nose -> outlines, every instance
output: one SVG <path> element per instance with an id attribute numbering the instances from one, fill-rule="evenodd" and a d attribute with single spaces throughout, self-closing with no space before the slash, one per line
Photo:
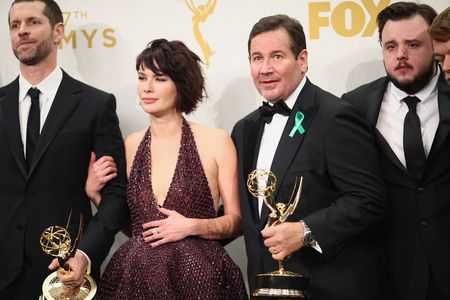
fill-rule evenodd
<path id="1" fill-rule="evenodd" d="M 407 57 L 408 52 L 407 47 L 406 45 L 400 45 L 398 46 L 397 55 L 397 59 L 400 60 L 405 60 Z"/>
<path id="2" fill-rule="evenodd" d="M 144 92 L 149 93 L 153 91 L 153 80 L 149 79 L 148 79 L 144 87 Z"/>
<path id="3" fill-rule="evenodd" d="M 262 62 L 261 67 L 260 73 L 264 75 L 270 74 L 273 73 L 273 67 L 269 59 L 267 59 Z"/>
<path id="4" fill-rule="evenodd" d="M 29 32 L 27 25 L 25 23 L 21 23 L 19 27 L 18 28 L 18 32 L 19 36 L 22 36 L 28 34 Z"/>

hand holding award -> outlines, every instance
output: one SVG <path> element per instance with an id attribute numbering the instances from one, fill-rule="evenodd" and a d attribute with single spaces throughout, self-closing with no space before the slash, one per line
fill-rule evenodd
<path id="1" fill-rule="evenodd" d="M 46 253 L 57 258 L 60 266 L 58 270 L 49 275 L 45 280 L 43 284 L 43 295 L 45 300 L 60 300 L 64 299 L 75 300 L 88 300 L 94 297 L 96 290 L 96 285 L 94 280 L 86 273 L 84 281 L 80 287 L 70 287 L 62 284 L 57 275 L 57 272 L 62 272 L 62 274 L 73 272 L 67 264 L 68 259 L 74 256 L 79 242 L 81 238 L 83 227 L 83 219 L 81 214 L 77 238 L 72 242 L 68 229 L 71 217 L 71 213 L 70 213 L 66 228 L 58 226 L 52 226 L 46 229 L 41 235 L 40 242 L 42 250 Z"/>
<path id="2" fill-rule="evenodd" d="M 257 169 L 248 174 L 247 186 L 249 191 L 253 196 L 262 198 L 265 204 L 270 210 L 267 220 L 267 227 L 275 226 L 286 221 L 289 215 L 293 213 L 299 202 L 303 181 L 303 177 L 296 181 L 291 197 L 288 203 L 275 203 L 273 195 L 276 189 L 277 180 L 275 175 L 271 171 L 265 170 Z M 256 275 L 255 289 L 251 292 L 252 296 L 275 297 L 284 297 L 305 299 L 309 299 L 309 279 L 303 275 L 285 270 L 283 260 L 278 260 L 279 268 L 277 271 Z"/>

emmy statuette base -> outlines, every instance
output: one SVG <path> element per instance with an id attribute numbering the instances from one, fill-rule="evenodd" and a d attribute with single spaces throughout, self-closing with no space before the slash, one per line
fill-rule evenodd
<path id="1" fill-rule="evenodd" d="M 309 278 L 293 272 L 287 272 L 281 273 L 278 271 L 262 274 L 256 275 L 255 289 L 251 291 L 252 296 L 259 297 L 289 298 L 306 299 L 310 299 Z"/>
<path id="2" fill-rule="evenodd" d="M 68 297 L 64 295 L 63 285 L 62 284 L 57 276 L 57 272 L 56 271 L 51 274 L 44 280 L 42 288 L 43 292 L 43 300 L 88 300 L 93 299 L 96 293 L 97 287 L 96 283 L 91 276 L 85 274 L 85 279 L 81 286 L 79 290 L 75 295 Z"/>

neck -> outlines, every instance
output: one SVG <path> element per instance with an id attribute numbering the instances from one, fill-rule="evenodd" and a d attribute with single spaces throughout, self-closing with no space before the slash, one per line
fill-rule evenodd
<path id="1" fill-rule="evenodd" d="M 35 86 L 41 82 L 45 79 L 54 71 L 57 66 L 56 61 L 56 55 L 53 60 L 51 57 L 47 57 L 47 59 L 35 65 L 26 65 L 22 63 L 19 65 L 21 73 L 28 82 Z"/>
<path id="2" fill-rule="evenodd" d="M 181 134 L 182 122 L 182 118 L 181 114 L 177 113 L 175 115 L 169 116 L 160 117 L 150 116 L 152 138 L 166 138 Z"/>

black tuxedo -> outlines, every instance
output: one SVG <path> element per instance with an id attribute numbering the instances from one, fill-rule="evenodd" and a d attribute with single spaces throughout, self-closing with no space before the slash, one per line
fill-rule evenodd
<path id="1" fill-rule="evenodd" d="M 98 277 L 100 264 L 106 256 L 113 241 L 114 235 L 126 221 L 128 213 L 125 196 L 126 181 L 123 142 L 115 109 L 115 100 L 114 96 L 91 87 L 72 78 L 63 72 L 63 78 L 41 132 L 30 168 L 26 165 L 20 133 L 18 104 L 19 86 L 18 79 L 0 89 L 0 291 L 10 284 L 26 268 L 34 275 L 37 283 L 41 284 L 43 280 L 50 272 L 47 267 L 53 258 L 41 250 L 39 239 L 45 228 L 54 225 L 65 226 L 71 209 L 72 217 L 69 229 L 75 237 L 81 212 L 86 226 L 80 248 L 92 259 L 93 273 Z M 118 177 L 107 184 L 102 192 L 103 199 L 99 208 L 99 213 L 92 217 L 91 206 L 84 189 L 91 151 L 95 152 L 97 156 L 110 155 L 114 157 L 119 169 Z M 29 287 L 29 283 L 23 283 L 23 290 Z"/>
<path id="2" fill-rule="evenodd" d="M 279 180 L 275 195 L 276 202 L 287 202 L 292 192 L 296 176 L 304 176 L 303 190 L 299 205 L 288 221 L 298 221 L 302 218 L 310 227 L 324 254 L 322 254 L 311 248 L 303 248 L 293 254 L 286 263 L 286 269 L 310 276 L 314 300 L 385 299 L 384 275 L 385 271 L 385 260 L 376 231 L 378 221 L 383 218 L 386 210 L 386 197 L 373 138 L 358 111 L 350 105 L 341 101 L 336 97 L 307 81 L 297 99 L 283 132 L 274 157 L 271 168 Z M 264 205 L 261 218 L 257 215 L 257 199 L 248 192 L 246 184 L 247 175 L 255 168 L 264 124 L 259 111 L 255 110 L 236 124 L 233 130 L 232 136 L 238 151 L 239 188 L 245 241 L 248 260 L 248 273 L 250 289 L 254 288 L 254 274 L 277 270 L 277 264 L 265 246 L 260 232 L 264 227 L 268 210 Z M 304 114 L 303 126 L 306 131 L 302 135 L 297 132 L 292 138 L 288 136 L 295 123 L 295 115 L 299 110 Z"/>
<path id="3" fill-rule="evenodd" d="M 424 174 L 419 181 L 409 174 L 376 127 L 377 120 L 388 79 L 384 77 L 360 87 L 355 90 L 343 95 L 343 99 L 352 103 L 362 111 L 372 128 L 377 141 L 377 147 L 382 160 L 383 176 L 386 182 L 391 205 L 386 218 L 386 229 L 384 233 L 390 268 L 390 278 L 394 299 L 424 299 L 428 289 L 428 282 L 431 271 L 442 290 L 450 297 L 450 174 L 450 89 L 442 73 L 438 83 L 439 124 L 426 164 Z"/>

